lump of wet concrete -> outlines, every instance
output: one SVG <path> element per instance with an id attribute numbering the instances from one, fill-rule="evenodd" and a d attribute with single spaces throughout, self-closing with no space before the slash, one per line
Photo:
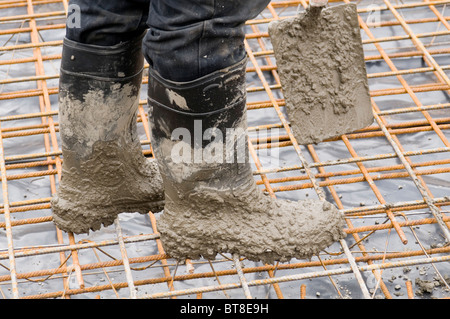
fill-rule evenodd
<path id="1" fill-rule="evenodd" d="M 293 133 L 299 144 L 317 143 L 326 139 L 348 133 L 367 126 L 373 123 L 373 118 L 359 25 L 357 18 L 356 4 L 345 4 L 324 9 L 318 8 L 311 8 L 295 17 L 269 23 L 269 33 L 272 42 L 283 92 L 286 103 L 286 109 Z"/>
<path id="2" fill-rule="evenodd" d="M 423 280 L 419 278 L 417 278 L 415 279 L 416 291 L 416 295 L 418 295 L 420 296 L 424 294 L 425 293 L 431 294 L 436 285 L 434 281 L 427 280 Z"/>

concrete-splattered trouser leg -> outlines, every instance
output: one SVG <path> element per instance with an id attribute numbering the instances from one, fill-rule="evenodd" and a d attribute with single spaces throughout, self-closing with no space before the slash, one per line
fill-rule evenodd
<path id="1" fill-rule="evenodd" d="M 143 13 L 136 12 L 136 19 L 131 18 L 131 13 L 124 9 L 123 15 L 130 13 L 128 27 L 135 26 L 120 33 L 121 25 L 125 23 L 118 15 L 109 14 L 110 19 L 106 19 L 104 15 L 95 15 L 103 10 L 101 6 L 105 1 L 97 1 L 89 3 L 85 1 L 72 1 L 72 4 L 79 4 L 81 9 L 81 30 L 67 29 L 67 36 L 64 40 L 61 65 L 59 95 L 59 116 L 63 158 L 62 176 L 57 193 L 52 200 L 53 220 L 60 229 L 76 233 L 85 233 L 112 224 L 120 212 L 135 212 L 146 213 L 150 210 L 157 212 L 163 208 L 164 196 L 161 177 L 155 160 L 146 159 L 143 154 L 136 128 L 136 118 L 143 67 L 142 40 L 144 30 L 139 28 Z M 114 30 L 115 20 L 119 27 Z"/>
<path id="2" fill-rule="evenodd" d="M 253 177 L 248 154 L 245 77 L 246 59 L 243 47 L 244 34 L 242 28 L 246 20 L 255 17 L 270 1 L 218 1 L 163 0 L 152 1 L 149 19 L 149 30 L 144 41 L 145 55 L 151 66 L 149 73 L 149 92 L 150 120 L 152 131 L 152 143 L 163 179 L 165 192 L 165 209 L 158 222 L 162 242 L 167 253 L 177 259 L 206 257 L 213 260 L 218 252 L 238 254 L 251 260 L 267 262 L 284 261 L 294 258 L 310 257 L 343 237 L 344 218 L 331 203 L 313 200 L 299 202 L 275 199 L 263 194 L 257 186 Z"/>

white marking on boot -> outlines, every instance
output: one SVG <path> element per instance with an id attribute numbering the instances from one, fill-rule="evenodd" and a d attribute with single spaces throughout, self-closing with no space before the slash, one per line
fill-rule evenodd
<path id="1" fill-rule="evenodd" d="M 166 93 L 169 99 L 170 103 L 174 103 L 181 108 L 185 110 L 190 110 L 188 106 L 185 98 L 172 90 L 166 89 Z"/>

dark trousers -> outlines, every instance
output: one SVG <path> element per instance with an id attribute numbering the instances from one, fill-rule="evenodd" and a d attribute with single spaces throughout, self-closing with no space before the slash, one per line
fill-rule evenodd
<path id="1" fill-rule="evenodd" d="M 243 27 L 246 20 L 254 18 L 266 7 L 271 0 L 114 0 L 71 0 L 69 4 L 78 7 L 80 14 L 80 27 L 66 27 L 66 37 L 71 40 L 83 43 L 104 46 L 109 46 L 128 41 L 148 30 L 143 41 L 143 53 L 149 64 L 164 78 L 174 81 L 189 81 L 234 64 L 242 60 L 245 56 Z"/>

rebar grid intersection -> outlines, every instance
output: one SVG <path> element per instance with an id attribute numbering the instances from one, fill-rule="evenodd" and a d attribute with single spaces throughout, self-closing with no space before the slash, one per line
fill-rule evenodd
<path id="1" fill-rule="evenodd" d="M 66 0 L 12 1 L 0 2 L 0 35 L 1 39 L 0 84 L 0 165 L 3 195 L 1 210 L 0 293 L 5 298 L 102 298 L 223 297 L 273 297 L 284 298 L 315 297 L 316 290 L 324 289 L 330 298 L 344 297 L 427 298 L 413 278 L 432 280 L 438 283 L 434 293 L 441 297 L 448 297 L 449 226 L 448 207 L 450 203 L 449 166 L 449 55 L 448 42 L 450 30 L 445 8 L 450 1 L 358 1 L 359 20 L 365 51 L 375 121 L 372 126 L 316 145 L 299 146 L 290 130 L 267 28 L 270 21 L 291 16 L 308 5 L 306 1 L 273 1 L 261 15 L 246 24 L 246 47 L 248 55 L 248 111 L 251 139 L 249 144 L 258 184 L 268 195 L 297 199 L 312 197 L 326 198 L 336 204 L 347 216 L 347 238 L 310 261 L 297 260 L 273 265 L 254 264 L 234 256 L 221 256 L 215 261 L 187 261 L 182 265 L 176 263 L 165 254 L 158 235 L 155 214 L 141 217 L 125 214 L 117 219 L 114 226 L 86 236 L 62 233 L 51 224 L 50 199 L 60 179 L 62 157 L 58 143 L 57 93 L 58 69 L 65 17 L 69 8 Z M 145 156 L 152 156 L 145 97 L 141 95 L 138 120 Z M 278 166 L 270 162 L 272 151 L 280 154 Z M 347 1 L 331 1 L 330 5 L 341 4 Z"/>

